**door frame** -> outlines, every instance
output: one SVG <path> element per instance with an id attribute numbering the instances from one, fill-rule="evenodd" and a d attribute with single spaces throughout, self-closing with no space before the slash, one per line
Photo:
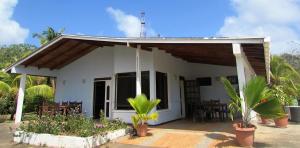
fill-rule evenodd
<path id="1" fill-rule="evenodd" d="M 185 98 L 185 78 L 182 76 L 179 77 L 179 81 L 180 97 L 180 102 L 181 108 L 180 106 L 181 112 L 181 118 L 185 118 L 186 116 L 185 100 L 186 96 Z"/>
<path id="2" fill-rule="evenodd" d="M 111 77 L 106 77 L 102 78 L 95 78 L 94 81 L 93 85 L 95 86 L 95 82 L 105 82 L 105 88 L 104 92 L 105 90 L 104 101 L 104 114 L 107 119 L 111 119 L 112 117 L 112 102 L 111 104 L 112 100 L 112 81 Z M 95 88 L 93 91 L 93 115 L 95 111 Z M 107 107 L 109 107 L 108 113 L 108 117 L 107 114 Z M 107 92 L 108 86 L 109 88 L 109 92 Z"/>

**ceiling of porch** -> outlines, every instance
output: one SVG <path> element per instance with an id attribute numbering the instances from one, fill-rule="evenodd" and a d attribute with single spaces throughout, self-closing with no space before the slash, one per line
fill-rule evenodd
<path id="1" fill-rule="evenodd" d="M 127 46 L 127 42 L 116 42 L 93 40 L 84 40 L 78 39 L 64 38 L 51 45 L 49 45 L 43 50 L 34 54 L 29 58 L 21 63 L 19 64 L 27 66 L 32 66 L 40 68 L 59 69 L 71 63 L 77 59 L 89 53 L 95 49 L 99 47 L 121 45 Z M 171 54 L 175 57 L 180 58 L 186 61 L 194 63 L 199 63 L 230 66 L 235 66 L 235 58 L 232 51 L 232 44 L 228 43 L 139 43 L 143 50 L 152 50 L 152 48 L 157 48 Z M 265 75 L 266 71 L 265 68 L 264 49 L 263 44 L 255 44 L 241 44 L 246 55 L 250 63 L 254 69 L 257 74 L 261 75 Z M 137 47 L 137 43 L 130 43 L 130 47 Z"/>

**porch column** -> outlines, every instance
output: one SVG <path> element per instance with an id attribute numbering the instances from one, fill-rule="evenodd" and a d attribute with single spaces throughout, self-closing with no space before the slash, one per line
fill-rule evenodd
<path id="1" fill-rule="evenodd" d="M 242 109 L 242 113 L 243 117 L 246 112 L 246 104 L 245 104 L 243 88 L 245 87 L 246 83 L 245 71 L 245 67 L 242 55 L 242 48 L 240 44 L 238 44 L 234 43 L 233 45 L 232 43 L 233 49 L 233 54 L 235 55 L 236 61 L 237 73 L 238 77 L 239 91 L 240 96 L 242 100 L 241 105 Z"/>
<path id="2" fill-rule="evenodd" d="M 19 88 L 18 92 L 17 103 L 16 113 L 15 120 L 15 124 L 19 123 L 20 121 L 21 123 L 22 111 L 24 99 L 25 90 L 26 78 L 26 74 L 22 74 L 21 76 Z"/>
<path id="3" fill-rule="evenodd" d="M 136 52 L 136 95 L 140 95 L 142 93 L 141 90 L 141 77 L 140 62 L 140 55 L 141 45 L 137 45 Z"/>

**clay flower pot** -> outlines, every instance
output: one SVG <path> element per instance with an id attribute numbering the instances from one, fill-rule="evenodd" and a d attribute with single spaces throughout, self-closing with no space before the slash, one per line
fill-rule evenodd
<path id="1" fill-rule="evenodd" d="M 269 124 L 270 123 L 268 118 L 262 116 L 260 117 L 261 119 L 261 124 Z"/>
<path id="2" fill-rule="evenodd" d="M 281 128 L 286 128 L 288 124 L 288 115 L 286 115 L 286 116 L 275 119 L 274 118 L 275 125 L 276 127 Z"/>
<path id="3" fill-rule="evenodd" d="M 146 124 L 139 124 L 136 129 L 137 133 L 137 135 L 141 137 L 145 137 L 147 135 L 148 129 L 148 125 Z"/>
<path id="4" fill-rule="evenodd" d="M 237 123 L 232 126 L 235 128 L 236 139 L 239 145 L 243 147 L 251 147 L 253 145 L 254 141 L 254 135 L 256 127 L 254 125 L 250 125 L 252 126 L 248 128 L 242 128 L 241 123 Z"/>

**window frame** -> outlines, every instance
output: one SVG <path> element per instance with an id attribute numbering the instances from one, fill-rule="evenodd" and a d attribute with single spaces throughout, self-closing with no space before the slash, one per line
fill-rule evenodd
<path id="1" fill-rule="evenodd" d="M 127 108 L 128 109 L 122 108 L 123 109 L 118 109 L 118 75 L 121 74 L 132 74 L 134 73 L 135 77 L 135 81 L 136 79 L 136 72 L 135 72 L 120 72 L 115 74 L 115 97 L 114 108 L 112 108 L 116 111 L 133 111 L 135 110 L 131 107 Z M 150 92 L 151 92 L 150 89 L 151 89 L 150 86 L 150 71 L 148 70 L 144 71 L 141 71 L 141 83 L 143 82 L 143 73 L 147 75 L 145 76 L 148 76 L 148 93 L 149 94 L 144 94 L 149 98 L 147 99 L 150 99 Z M 134 83 L 135 85 L 135 91 L 136 89 L 136 80 Z M 143 91 L 143 84 L 141 84 L 141 85 Z M 148 97 L 147 95 L 148 95 L 149 95 Z"/>
<path id="2" fill-rule="evenodd" d="M 168 107 L 159 109 L 157 104 L 156 109 L 158 111 L 165 111 L 170 109 L 171 108 L 170 103 L 169 95 L 170 97 L 169 90 L 169 76 L 168 76 L 169 74 L 167 72 L 155 71 L 155 82 L 156 82 L 155 86 L 156 90 L 155 88 L 156 96 L 156 98 L 160 99 L 162 99 L 158 97 L 157 88 L 157 73 L 160 73 L 165 74 L 166 78 L 166 93 L 167 97 L 166 95 L 167 104 L 166 104 L 167 106 Z M 160 104 L 162 102 L 161 100 Z"/>

